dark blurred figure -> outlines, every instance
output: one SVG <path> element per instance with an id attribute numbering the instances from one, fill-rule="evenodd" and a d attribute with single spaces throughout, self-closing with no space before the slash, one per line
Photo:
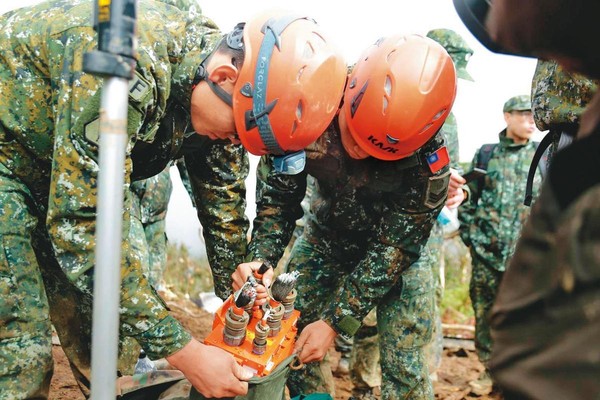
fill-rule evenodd
<path id="1" fill-rule="evenodd" d="M 523 231 L 513 258 L 501 284 L 491 318 L 494 345 L 490 366 L 492 374 L 503 390 L 507 399 L 597 399 L 600 395 L 600 272 L 600 204 L 598 200 L 600 193 L 600 98 L 597 93 L 591 100 L 579 122 L 574 142 L 554 155 L 540 196 L 532 208 L 531 216 Z M 491 4 L 485 0 L 455 0 L 455 5 L 464 22 L 483 44 L 494 51 L 555 60 L 569 71 L 580 72 L 595 80 L 600 77 L 600 43 L 589 40 L 599 35 L 600 2 L 581 0 L 532 0 L 525 2 L 513 0 L 496 0 Z"/>

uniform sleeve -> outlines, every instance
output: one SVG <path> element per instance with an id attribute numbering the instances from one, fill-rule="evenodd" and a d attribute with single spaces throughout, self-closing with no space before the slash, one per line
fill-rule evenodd
<path id="1" fill-rule="evenodd" d="M 224 299 L 231 293 L 231 275 L 239 263 L 243 262 L 247 246 L 247 234 L 249 227 L 249 222 L 245 214 L 246 204 L 245 198 L 246 194 L 245 181 L 249 171 L 249 163 L 247 155 L 242 146 L 216 141 L 208 141 L 206 146 L 200 150 L 185 156 L 185 163 L 188 173 L 198 217 L 203 229 L 203 234 L 206 245 L 207 254 L 213 277 L 216 295 Z"/>
<path id="2" fill-rule="evenodd" d="M 466 188 L 468 195 L 466 200 L 461 205 L 458 211 L 458 217 L 461 224 L 459 231 L 461 238 L 466 245 L 470 246 L 470 228 L 474 221 L 475 213 L 481 189 L 481 179 L 476 179 L 467 184 Z M 481 149 L 478 149 L 471 163 L 471 171 L 477 164 L 477 162 Z"/>
<path id="3" fill-rule="evenodd" d="M 348 337 L 354 335 L 360 326 L 362 320 L 368 313 L 394 286 L 403 272 L 418 260 L 420 254 L 428 239 L 432 227 L 445 201 L 450 175 L 448 168 L 433 176 L 428 176 L 420 167 L 420 171 L 413 175 L 414 171 L 406 172 L 403 180 L 412 183 L 402 186 L 402 193 L 387 194 L 389 200 L 381 215 L 377 234 L 378 240 L 373 240 L 367 249 L 365 256 L 346 279 L 334 297 L 336 301 L 327 306 L 321 317 L 339 333 Z M 411 193 L 410 197 L 404 194 Z"/>
<path id="4" fill-rule="evenodd" d="M 256 216 L 253 223 L 252 239 L 249 246 L 247 261 L 259 259 L 268 261 L 275 265 L 282 256 L 290 240 L 296 225 L 296 220 L 303 216 L 301 203 L 306 191 L 307 176 L 306 171 L 296 175 L 284 175 L 275 173 L 272 166 L 272 158 L 263 156 L 260 161 L 257 171 Z"/>
<path id="5" fill-rule="evenodd" d="M 50 78 L 55 89 L 54 102 L 55 136 L 47 217 L 47 226 L 60 266 L 69 278 L 82 290 L 92 292 L 96 222 L 98 159 L 97 135 L 92 135 L 97 125 L 101 90 L 101 80 L 82 71 L 82 58 L 84 53 L 93 49 L 94 32 L 89 28 L 74 28 L 67 33 L 63 32 L 47 40 L 48 51 L 54 62 L 50 63 Z M 127 185 L 132 167 L 129 155 L 133 141 L 130 139 L 125 167 L 126 186 L 122 188 L 124 195 L 122 260 L 121 265 L 121 290 L 120 321 L 122 334 L 135 337 L 151 358 L 160 358 L 176 352 L 189 342 L 190 336 L 177 321 L 170 317 L 163 303 L 151 288 L 142 272 L 141 260 L 130 245 L 129 212 L 132 194 Z M 145 115 L 142 103 L 134 106 L 130 103 L 127 124 L 130 137 L 134 137 L 141 127 Z"/>

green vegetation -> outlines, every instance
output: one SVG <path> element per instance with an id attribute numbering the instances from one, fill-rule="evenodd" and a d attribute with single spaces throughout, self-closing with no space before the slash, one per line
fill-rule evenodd
<path id="1" fill-rule="evenodd" d="M 444 246 L 445 270 L 445 290 L 441 305 L 441 311 L 443 322 L 465 324 L 472 322 L 473 316 L 473 312 L 469 296 L 469 283 L 471 271 L 471 266 L 470 255 L 468 249 L 462 242 L 459 236 L 457 235 L 445 239 Z"/>
<path id="2" fill-rule="evenodd" d="M 167 251 L 167 268 L 164 275 L 164 279 L 167 286 L 170 290 L 177 294 L 188 295 L 194 298 L 199 292 L 213 291 L 213 282 L 207 259 L 205 257 L 201 259 L 190 255 L 186 245 L 179 245 L 169 244 Z"/>
<path id="3" fill-rule="evenodd" d="M 469 282 L 471 270 L 470 257 L 468 250 L 457 235 L 446 239 L 444 245 L 445 267 L 445 290 L 441 305 L 441 312 L 443 320 L 448 323 L 467 324 L 471 323 L 473 319 L 473 312 L 469 297 Z M 213 282 L 207 259 L 190 256 L 188 249 L 183 245 L 169 244 L 167 258 L 168 265 L 164 277 L 167 287 L 176 294 L 193 297 L 199 293 L 213 290 Z"/>

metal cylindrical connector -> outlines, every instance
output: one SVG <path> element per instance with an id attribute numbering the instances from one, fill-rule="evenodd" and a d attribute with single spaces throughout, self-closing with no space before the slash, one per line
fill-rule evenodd
<path id="1" fill-rule="evenodd" d="M 270 309 L 270 313 L 267 319 L 267 323 L 270 328 L 269 337 L 275 336 L 280 332 L 281 328 L 281 322 L 285 311 L 285 307 L 280 303 L 274 302 L 270 302 L 263 305 L 265 312 Z"/>
<path id="2" fill-rule="evenodd" d="M 282 302 L 283 305 L 285 309 L 285 311 L 283 315 L 283 319 L 287 319 L 291 316 L 293 311 L 294 311 L 294 304 L 297 296 L 297 292 L 295 288 L 294 288 Z"/>
<path id="3" fill-rule="evenodd" d="M 244 311 L 248 313 L 250 315 L 252 315 L 253 311 L 252 310 L 254 305 L 254 301 L 250 301 L 244 308 Z"/>
<path id="4" fill-rule="evenodd" d="M 265 353 L 267 342 L 267 337 L 269 336 L 270 328 L 268 324 L 263 325 L 261 322 L 257 323 L 255 331 L 255 337 L 253 341 L 253 350 L 252 350 L 254 354 L 261 355 Z"/>
<path id="5" fill-rule="evenodd" d="M 239 314 L 234 311 L 234 307 L 230 307 L 225 316 L 225 324 L 223 332 L 223 341 L 230 346 L 239 346 L 244 342 L 246 335 L 246 328 L 250 319 L 249 314 L 242 310 L 241 314 Z"/>

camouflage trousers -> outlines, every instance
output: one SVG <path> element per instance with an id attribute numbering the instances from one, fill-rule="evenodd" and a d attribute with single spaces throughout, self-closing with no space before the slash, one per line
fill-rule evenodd
<path id="1" fill-rule="evenodd" d="M 377 330 L 379 334 L 380 360 L 382 375 L 382 399 L 388 400 L 403 399 L 434 399 L 423 348 L 431 339 L 434 304 L 434 294 L 431 269 L 428 264 L 416 263 L 403 273 L 396 285 L 377 305 Z M 297 286 L 298 292 L 296 307 L 302 312 L 299 324 L 300 329 L 312 322 L 318 320 L 324 304 L 335 302 L 335 290 L 353 269 L 364 254 L 364 248 L 356 243 L 365 243 L 364 238 L 350 242 L 342 240 L 332 241 L 306 236 L 306 233 L 298 239 L 293 247 L 288 265 L 290 271 L 296 270 L 301 273 Z M 326 392 L 334 395 L 334 382 L 327 356 L 322 362 L 308 364 L 302 371 L 292 371 L 287 382 L 292 397 L 303 393 Z"/>
<path id="2" fill-rule="evenodd" d="M 354 338 L 354 346 L 349 346 L 347 351 L 350 355 L 350 376 L 354 387 L 360 389 L 374 388 L 381 385 L 381 371 L 379 363 L 379 353 L 378 336 L 376 326 L 376 313 L 374 309 L 363 321 L 363 325 Z M 441 362 L 443 347 L 443 334 L 439 309 L 443 295 L 444 277 L 443 233 L 440 224 L 435 224 L 419 262 L 431 268 L 435 290 L 435 307 L 432 340 L 424 348 L 430 375 L 436 372 Z M 345 350 L 341 348 L 337 351 Z"/>
<path id="3" fill-rule="evenodd" d="M 91 361 L 92 273 L 82 274 L 75 282 L 68 278 L 59 265 L 45 227 L 45 209 L 38 197 L 32 194 L 30 187 L 14 176 L 4 164 L 0 163 L 0 254 L 0 399 L 43 399 L 47 397 L 53 369 L 51 331 L 53 324 L 57 332 L 63 349 L 68 357 L 74 374 L 84 394 L 88 395 Z M 121 342 L 119 366 L 125 373 L 131 373 L 140 347 L 132 338 Z M 131 224 L 136 224 L 136 220 L 132 218 Z"/>
<path id="4" fill-rule="evenodd" d="M 423 251 L 420 262 L 426 263 L 432 270 L 435 288 L 435 302 L 434 323 L 433 336 L 431 342 L 426 345 L 425 350 L 430 374 L 435 373 L 439 367 L 441 363 L 443 348 L 443 336 L 440 311 L 441 303 L 443 297 L 445 284 L 444 236 L 442 228 L 439 222 L 436 222 L 433 227 L 428 241 Z"/>
<path id="5" fill-rule="evenodd" d="M 36 212 L 32 196 L 28 188 L 21 182 L 11 179 L 11 172 L 0 162 L 0 348 L 0 400 L 25 399 L 42 399 L 47 397 L 53 369 L 50 314 L 48 301 L 38 260 L 42 262 L 34 248 L 44 242 L 40 227 L 42 219 Z"/>
<path id="6" fill-rule="evenodd" d="M 353 338 L 353 345 L 350 351 L 350 377 L 354 387 L 354 392 L 365 391 L 365 389 L 370 389 L 381 386 L 382 376 L 380 361 L 379 335 L 377 329 L 377 312 L 375 307 L 363 320 L 361 326 Z"/>
<path id="7" fill-rule="evenodd" d="M 480 361 L 487 367 L 491 355 L 492 345 L 492 340 L 489 321 L 490 313 L 494 303 L 504 272 L 490 267 L 486 264 L 472 251 L 472 272 L 469 289 L 470 295 L 475 317 L 475 346 Z"/>

